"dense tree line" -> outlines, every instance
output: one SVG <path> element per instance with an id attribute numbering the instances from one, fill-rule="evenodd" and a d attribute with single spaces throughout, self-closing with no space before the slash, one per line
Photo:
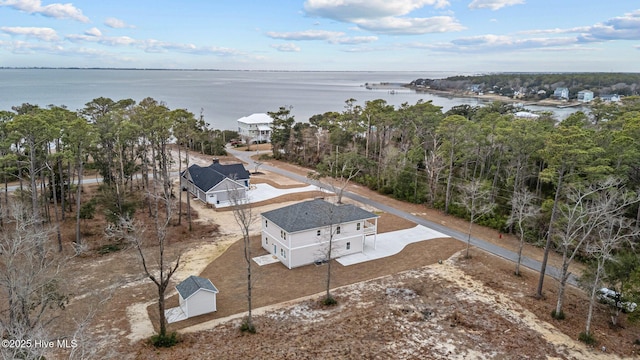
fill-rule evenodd
<path id="1" fill-rule="evenodd" d="M 381 100 L 368 101 L 362 106 L 354 99 L 347 99 L 343 112 L 329 112 L 311 117 L 308 122 L 296 122 L 286 107 L 270 114 L 273 119 L 273 157 L 316 169 L 315 175 L 356 182 L 384 194 L 409 202 L 422 203 L 450 214 L 470 219 L 470 230 L 474 222 L 503 231 L 512 231 L 529 241 L 561 254 L 564 260 L 560 291 L 565 287 L 570 262 L 578 258 L 590 263 L 600 258 L 593 251 L 595 242 L 604 238 L 603 231 L 610 225 L 610 233 L 623 232 L 626 243 L 616 245 L 601 265 L 599 279 L 591 288 L 604 284 L 621 290 L 622 283 L 614 271 L 604 271 L 605 265 L 616 263 L 613 259 L 633 251 L 633 244 L 638 241 L 637 226 L 640 215 L 637 192 L 640 187 L 640 97 L 627 97 L 619 104 L 598 103 L 590 115 L 578 111 L 559 123 L 550 113 L 533 120 L 517 118 L 511 105 L 500 103 L 479 107 L 462 105 L 445 112 L 430 102 L 405 103 L 396 108 Z M 632 280 L 627 279 L 625 293 L 637 296 L 640 283 L 640 268 L 636 262 L 627 269 L 627 274 L 635 274 Z M 556 311 L 559 317 L 562 312 L 562 290 Z"/>
<path id="2" fill-rule="evenodd" d="M 189 152 L 217 155 L 224 155 L 226 139 L 237 137 L 237 132 L 211 130 L 202 118 L 182 109 L 172 110 L 162 103 L 148 97 L 137 103 L 130 99 L 116 101 L 106 98 L 95 98 L 78 111 L 72 111 L 62 106 L 41 107 L 28 104 L 13 107 L 11 111 L 0 111 L 0 173 L 4 186 L 4 193 L 0 201 L 0 280 L 0 295 L 9 300 L 8 317 L 0 316 L 0 335 L 11 340 L 47 339 L 50 335 L 49 324 L 69 300 L 60 286 L 60 264 L 70 256 L 88 251 L 95 245 L 82 240 L 81 220 L 93 218 L 97 204 L 106 217 L 105 240 L 116 246 L 131 245 L 138 251 L 144 273 L 157 287 L 161 333 L 152 340 L 159 345 L 173 344 L 175 336 L 166 334 L 166 320 L 164 314 L 164 294 L 179 264 L 179 257 L 173 261 L 165 256 L 168 228 L 182 221 L 182 201 L 177 199 L 170 172 L 176 162 L 188 166 Z M 98 173 L 101 179 L 97 196 L 87 199 L 83 195 L 83 183 L 88 169 Z M 61 227 L 66 218 L 75 220 L 75 236 L 71 239 L 62 239 Z M 11 353 L 7 358 L 40 358 L 41 353 Z M 143 222 L 136 221 L 135 213 L 149 217 L 152 229 L 144 229 Z M 73 251 L 63 251 L 67 241 L 72 239 Z M 17 190 L 10 191 L 10 182 Z"/>
<path id="3" fill-rule="evenodd" d="M 469 76 L 455 76 L 442 79 L 419 79 L 412 81 L 412 85 L 424 85 L 436 90 L 466 90 L 473 85 L 481 86 L 483 91 L 493 91 L 505 95 L 513 95 L 514 91 L 527 90 L 526 98 L 540 97 L 545 98 L 553 94 L 554 90 L 559 87 L 567 87 L 570 91 L 570 98 L 575 98 L 580 90 L 592 90 L 596 96 L 607 94 L 617 94 L 623 96 L 638 95 L 640 90 L 640 74 L 634 73 L 500 73 Z M 544 93 L 540 94 L 541 89 Z"/>

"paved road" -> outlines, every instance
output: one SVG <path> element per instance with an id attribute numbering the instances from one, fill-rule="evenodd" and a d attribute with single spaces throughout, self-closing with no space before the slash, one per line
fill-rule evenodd
<path id="1" fill-rule="evenodd" d="M 404 211 L 351 192 L 345 190 L 343 196 L 373 207 L 377 208 L 385 212 L 395 215 L 445 234 L 466 244 L 468 238 L 467 234 L 448 227 L 411 214 Z M 508 260 L 515 262 L 517 261 L 517 253 L 486 241 L 471 236 L 471 245 Z M 319 182 L 297 174 L 275 167 L 264 164 L 261 164 L 260 168 L 291 178 L 297 181 L 325 188 L 328 187 Z M 255 163 L 251 157 L 259 152 L 238 151 L 231 148 L 227 148 L 230 154 L 247 163 L 249 168 L 253 170 Z M 522 257 L 521 265 L 538 272 L 542 265 L 539 261 L 525 257 Z M 547 264 L 546 274 L 558 279 L 560 271 L 556 268 Z M 577 285 L 577 279 L 572 273 L 567 282 L 572 285 Z"/>

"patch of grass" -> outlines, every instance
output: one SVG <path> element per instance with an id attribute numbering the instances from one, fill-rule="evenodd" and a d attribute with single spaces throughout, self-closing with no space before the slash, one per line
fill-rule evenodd
<path id="1" fill-rule="evenodd" d="M 597 341 L 593 335 L 585 333 L 586 332 L 581 332 L 578 337 L 578 340 L 588 345 L 593 345 L 597 344 Z"/>
<path id="2" fill-rule="evenodd" d="M 174 346 L 180 342 L 177 332 L 172 332 L 171 334 L 165 335 L 158 334 L 154 335 L 150 338 L 150 341 L 153 346 L 157 348 L 169 348 Z"/>
<path id="3" fill-rule="evenodd" d="M 337 301 L 333 296 L 329 295 L 322 300 L 322 304 L 325 306 L 333 306 L 337 305 L 338 302 Z"/>
<path id="4" fill-rule="evenodd" d="M 252 322 L 250 323 L 247 318 L 245 318 L 242 323 L 240 328 L 241 332 L 246 333 L 254 334 L 256 333 L 256 329 L 253 323 Z"/>
<path id="5" fill-rule="evenodd" d="M 122 246 L 118 244 L 107 244 L 102 246 L 97 250 L 98 254 L 103 255 L 122 250 Z"/>
<path id="6" fill-rule="evenodd" d="M 551 313 L 552 318 L 553 318 L 557 320 L 564 320 L 566 318 L 564 312 L 562 311 L 561 310 L 558 314 L 554 309 Z"/>

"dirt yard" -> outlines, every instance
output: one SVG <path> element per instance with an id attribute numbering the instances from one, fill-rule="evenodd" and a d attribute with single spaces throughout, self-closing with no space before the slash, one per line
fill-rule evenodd
<path id="1" fill-rule="evenodd" d="M 319 305 L 326 277 L 326 265 L 312 265 L 291 270 L 278 263 L 260 267 L 254 264 L 254 313 L 258 334 L 246 335 L 239 332 L 239 324 L 246 308 L 246 274 L 238 228 L 231 211 L 217 211 L 192 202 L 196 218 L 193 231 L 189 234 L 184 217 L 181 226 L 174 228 L 169 253 L 171 259 L 182 253 L 180 270 L 174 276 L 167 301 L 167 307 L 178 306 L 174 285 L 191 274 L 210 278 L 220 290 L 217 312 L 170 325 L 168 330 L 177 330 L 184 342 L 171 349 L 155 349 L 146 342 L 157 319 L 156 288 L 143 274 L 137 254 L 131 247 L 101 255 L 95 253 L 71 260 L 66 270 L 72 275 L 67 286 L 73 296 L 65 318 L 60 319 L 60 331 L 74 325 L 82 314 L 93 314 L 84 338 L 93 344 L 93 358 L 158 359 L 254 358 L 301 359 L 322 357 L 341 359 L 468 359 L 472 358 L 589 359 L 634 358 L 640 349 L 633 341 L 640 338 L 640 328 L 621 318 L 622 327 L 610 328 L 606 306 L 597 306 L 593 329 L 599 345 L 590 348 L 577 341 L 578 334 L 583 331 L 587 308 L 586 297 L 582 291 L 572 288 L 567 293 L 564 321 L 551 320 L 550 314 L 555 304 L 556 282 L 548 277 L 545 284 L 546 299 L 538 300 L 533 297 L 538 278 L 535 272 L 528 270 L 520 277 L 513 276 L 514 264 L 473 248 L 471 260 L 459 256 L 466 244 L 452 239 L 438 239 L 412 244 L 397 255 L 371 262 L 344 267 L 334 262 L 332 277 L 333 293 L 339 302 L 336 307 L 326 308 Z M 421 206 L 397 202 L 359 187 L 351 190 L 432 220 L 465 231 L 467 223 Z M 515 250 L 518 241 L 491 230 L 475 227 L 473 235 Z M 319 195 L 312 192 L 291 195 L 261 204 L 256 213 Z M 381 213 L 379 232 L 412 227 L 412 223 Z M 264 182 L 281 187 L 302 186 L 275 174 L 264 173 L 253 177 L 252 183 Z M 96 243 L 101 236 L 100 221 L 83 227 Z M 529 245 L 524 252 L 532 258 L 541 258 L 541 250 Z M 253 257 L 263 254 L 258 237 L 253 237 Z M 283 164 L 277 165 L 306 175 L 306 170 Z M 202 156 L 197 162 L 205 164 L 210 160 Z M 549 263 L 557 264 L 559 260 L 554 256 Z M 72 225 L 64 237 L 70 239 Z M 251 232 L 258 234 L 257 222 Z M 221 162 L 233 160 L 222 157 Z"/>

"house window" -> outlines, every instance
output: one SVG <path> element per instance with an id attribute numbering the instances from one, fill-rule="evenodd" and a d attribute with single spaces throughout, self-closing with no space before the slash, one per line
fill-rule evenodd
<path id="1" fill-rule="evenodd" d="M 317 230 L 317 236 L 321 236 L 321 230 Z"/>
<path id="2" fill-rule="evenodd" d="M 339 226 L 337 226 L 336 230 L 336 234 L 340 234 L 341 232 L 341 227 Z"/>
<path id="3" fill-rule="evenodd" d="M 357 230 L 360 230 L 361 228 L 361 224 L 359 223 L 357 223 Z"/>
<path id="4" fill-rule="evenodd" d="M 281 256 L 286 259 L 286 253 L 282 247 L 281 250 Z"/>
<path id="5" fill-rule="evenodd" d="M 283 238 L 284 237 L 282 229 L 280 232 L 281 238 Z"/>
<path id="6" fill-rule="evenodd" d="M 268 227 L 268 220 L 265 220 L 265 228 Z"/>
<path id="7" fill-rule="evenodd" d="M 350 242 L 347 242 L 346 245 L 346 250 L 350 250 L 351 246 Z"/>
<path id="8" fill-rule="evenodd" d="M 265 237 L 265 244 L 267 244 L 268 246 L 269 242 L 268 239 L 269 238 Z"/>

